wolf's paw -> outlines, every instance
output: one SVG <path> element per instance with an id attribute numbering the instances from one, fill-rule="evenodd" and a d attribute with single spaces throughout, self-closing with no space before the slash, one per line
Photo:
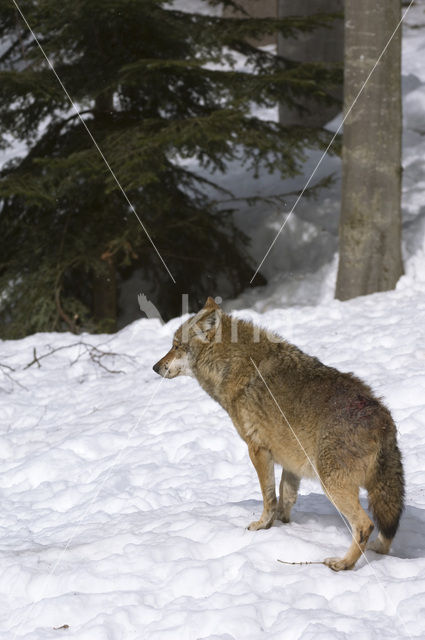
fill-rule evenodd
<path id="1" fill-rule="evenodd" d="M 339 571 L 344 570 L 351 569 L 353 565 L 349 565 L 345 559 L 344 558 L 330 557 L 331 558 L 327 558 L 323 561 L 326 566 L 327 566 L 334 571 Z"/>
<path id="2" fill-rule="evenodd" d="M 272 519 L 265 521 L 261 520 L 252 522 L 248 525 L 247 529 L 251 531 L 256 531 L 262 529 L 267 529 L 271 527 L 273 523 L 273 519 Z"/>

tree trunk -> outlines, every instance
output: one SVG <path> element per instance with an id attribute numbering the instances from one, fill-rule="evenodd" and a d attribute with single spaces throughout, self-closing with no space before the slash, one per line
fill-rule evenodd
<path id="1" fill-rule="evenodd" d="M 101 272 L 93 274 L 93 313 L 95 321 L 99 330 L 103 332 L 111 333 L 117 331 L 117 289 L 116 270 L 112 256 L 102 255 L 103 268 Z M 94 113 L 96 118 L 101 119 L 103 114 L 112 112 L 113 108 L 113 93 L 110 89 L 101 93 L 96 97 Z"/>
<path id="2" fill-rule="evenodd" d="M 111 333 L 117 331 L 117 292 L 116 273 L 114 264 L 112 259 L 104 262 L 104 268 L 101 274 L 94 274 L 92 283 L 93 289 L 93 314 L 99 330 L 107 333 Z"/>
<path id="3" fill-rule="evenodd" d="M 298 38 L 285 38 L 279 34 L 278 39 L 278 52 L 282 57 L 301 62 L 314 63 L 342 64 L 344 52 L 343 42 L 344 32 L 343 20 L 335 20 L 332 27 L 328 28 L 323 27 L 315 29 L 309 33 L 299 34 Z M 279 107 L 279 123 L 285 126 L 297 125 L 315 127 L 321 127 L 331 120 L 340 112 L 341 108 L 339 104 L 327 105 L 320 103 L 312 97 L 297 99 L 300 105 L 309 111 L 301 112 L 282 103 Z M 343 13 L 344 7 L 344 0 L 282 0 L 278 0 L 278 14 L 279 18 L 297 15 L 306 17 L 318 13 Z M 332 96 L 337 98 L 342 102 L 344 90 L 340 87 L 330 92 Z"/>
<path id="4" fill-rule="evenodd" d="M 403 272 L 401 249 L 401 211 L 400 207 L 401 183 L 401 30 L 398 29 L 344 124 L 342 169 L 343 169 L 339 259 L 336 298 L 343 300 L 375 292 L 393 289 Z M 345 25 L 344 111 L 348 112 L 363 84 L 396 28 L 401 16 L 400 0 L 346 0 Z"/>

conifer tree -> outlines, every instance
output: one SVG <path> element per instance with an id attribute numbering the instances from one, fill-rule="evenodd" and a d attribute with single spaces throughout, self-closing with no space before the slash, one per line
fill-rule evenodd
<path id="1" fill-rule="evenodd" d="M 232 223 L 231 208 L 220 201 L 232 199 L 214 184 L 214 176 L 237 158 L 248 168 L 279 169 L 284 177 L 298 172 L 305 146 L 325 146 L 328 136 L 325 131 L 295 127 L 286 129 L 252 115 L 252 105 L 269 106 L 285 100 L 290 105 L 301 95 L 312 94 L 326 102 L 341 73 L 321 64 L 299 64 L 255 47 L 252 40 L 277 29 L 289 36 L 326 24 L 332 19 L 324 15 L 283 20 L 221 17 L 204 13 L 184 13 L 163 0 L 20 0 L 19 7 L 80 113 L 79 118 L 13 2 L 0 0 L 0 142 L 3 147 L 20 140 L 27 150 L 8 162 L 0 173 L 0 319 L 3 335 L 17 337 L 39 330 L 115 330 L 117 315 L 117 295 L 123 278 L 139 269 L 143 277 L 155 283 L 156 303 L 165 317 L 179 313 L 179 292 L 188 292 L 193 300 L 215 292 L 221 278 L 232 283 L 234 294 L 246 285 L 252 272 L 245 248 L 246 238 Z M 246 68 L 235 68 L 235 54 L 245 56 Z M 111 168 L 111 172 L 87 132 L 85 123 Z M 218 6 L 235 3 L 214 1 Z"/>

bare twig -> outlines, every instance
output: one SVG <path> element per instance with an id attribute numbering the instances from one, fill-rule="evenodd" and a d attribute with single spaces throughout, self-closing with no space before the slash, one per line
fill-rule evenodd
<path id="1" fill-rule="evenodd" d="M 124 373 L 124 371 L 112 369 L 105 365 L 102 359 L 106 357 L 114 358 L 115 357 L 123 357 L 133 361 L 135 359 L 126 354 L 121 354 L 110 351 L 104 351 L 96 346 L 84 341 L 80 341 L 68 345 L 64 345 L 54 348 L 52 348 L 47 352 L 39 356 L 38 357 L 34 348 L 34 359 L 23 368 L 26 369 L 37 363 L 38 367 L 40 367 L 40 360 L 47 357 L 59 351 L 76 347 L 83 347 L 83 349 L 71 363 L 71 366 L 80 360 L 81 356 L 88 354 L 91 361 L 98 365 L 109 373 Z"/>
<path id="2" fill-rule="evenodd" d="M 13 384 L 15 383 L 19 386 L 25 390 L 29 390 L 27 388 L 13 377 L 10 372 L 15 372 L 15 369 L 12 367 L 3 363 L 0 363 L 0 369 L 5 377 Z"/>
<path id="3" fill-rule="evenodd" d="M 88 353 L 91 360 L 105 370 L 110 373 L 125 373 L 121 370 L 114 370 L 109 368 L 103 364 L 102 359 L 104 357 L 118 357 L 121 355 L 114 352 L 108 352 L 104 351 L 93 345 L 84 342 L 80 342 L 79 345 L 85 347 L 85 350 L 77 356 L 77 358 L 71 362 L 71 366 L 80 360 L 81 356 Z M 130 357 L 123 354 L 123 357 Z"/>
<path id="4" fill-rule="evenodd" d="M 0 363 L 0 367 L 5 368 L 3 369 L 8 369 L 10 371 L 15 371 L 15 369 L 9 365 L 2 363 Z"/>
<path id="5" fill-rule="evenodd" d="M 36 350 L 35 346 L 33 349 L 33 355 L 34 357 L 33 362 L 36 362 L 38 366 L 39 369 L 41 366 L 37 357 Z"/>
<path id="6" fill-rule="evenodd" d="M 289 565 L 302 565 L 321 564 L 325 564 L 325 562 L 323 561 L 302 561 L 298 562 L 294 561 L 294 562 L 285 561 L 278 559 L 277 560 L 278 562 Z"/>
<path id="7" fill-rule="evenodd" d="M 30 367 L 37 362 L 37 363 L 39 367 L 41 366 L 39 361 L 44 358 L 49 356 L 57 351 L 58 351 L 72 347 L 80 343 L 75 343 L 71 345 L 65 345 L 52 349 L 48 352 L 39 356 L 40 357 L 35 356 L 32 361 L 27 364 L 24 368 L 24 370 Z M 35 354 L 35 350 L 34 348 L 34 352 Z"/>

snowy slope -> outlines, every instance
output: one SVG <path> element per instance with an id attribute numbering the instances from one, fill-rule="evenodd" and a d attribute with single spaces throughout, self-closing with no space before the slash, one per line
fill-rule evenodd
<path id="1" fill-rule="evenodd" d="M 124 373 L 110 373 L 96 364 L 82 347 L 65 348 L 24 370 L 25 365 L 53 348 L 70 345 L 81 339 L 69 334 L 40 334 L 21 340 L 1 343 L 0 362 L 16 369 L 3 378 L 0 409 L 2 427 L 0 545 L 2 559 L 0 619 L 0 639 L 46 640 L 63 636 L 83 640 L 191 640 L 328 639 L 425 638 L 425 469 L 425 285 L 405 279 L 398 291 L 312 307 L 271 311 L 263 315 L 242 312 L 283 335 L 327 363 L 359 374 L 386 400 L 398 424 L 407 480 L 406 509 L 390 556 L 383 557 L 369 550 L 353 571 L 335 574 L 323 565 L 291 566 L 278 563 L 278 558 L 290 561 L 319 560 L 345 551 L 349 542 L 348 530 L 315 481 L 303 481 L 291 525 L 277 524 L 267 531 L 250 532 L 244 527 L 261 513 L 261 493 L 247 451 L 224 411 L 189 378 L 161 379 L 150 368 L 168 350 L 178 319 L 162 326 L 155 320 L 139 320 L 113 336 L 82 336 L 82 340 L 122 355 L 100 359 L 105 366 Z M 66 631 L 53 628 L 69 625 Z"/>

